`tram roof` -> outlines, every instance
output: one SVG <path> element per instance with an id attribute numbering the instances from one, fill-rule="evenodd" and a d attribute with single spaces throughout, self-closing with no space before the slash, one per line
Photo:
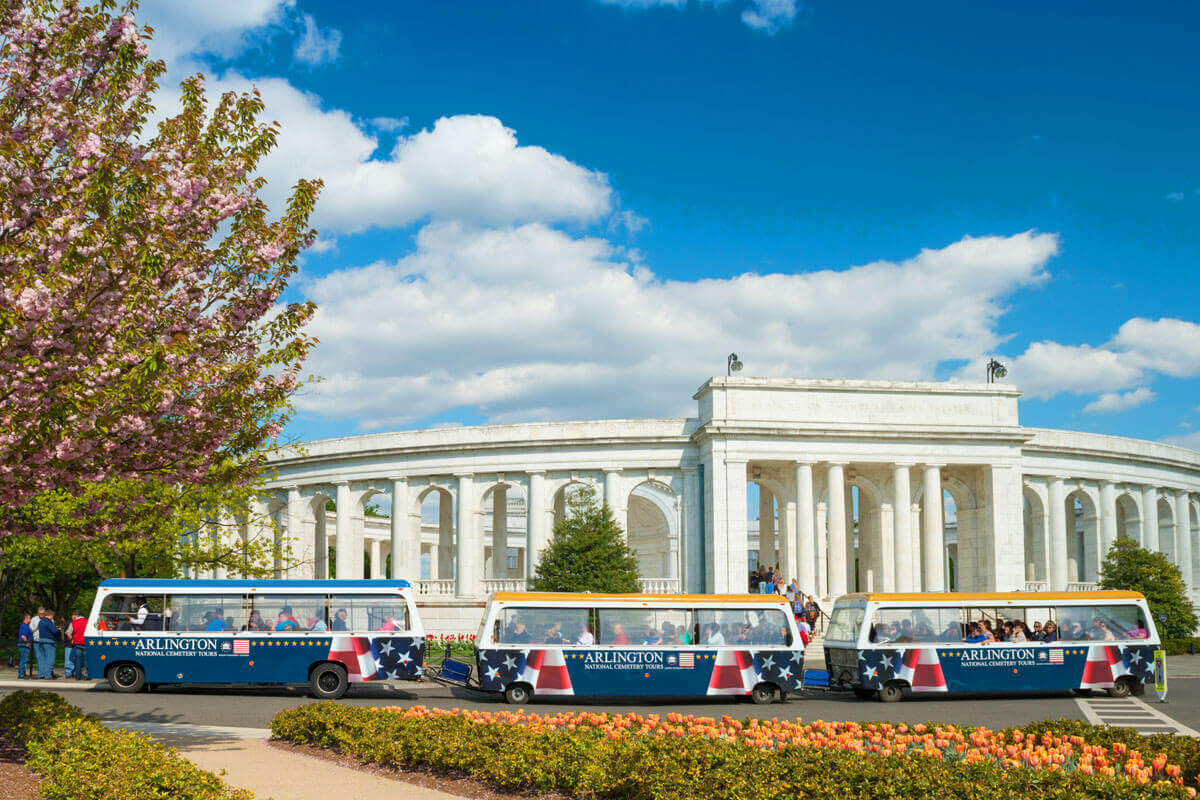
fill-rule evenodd
<path id="1" fill-rule="evenodd" d="M 101 588 L 119 589 L 237 589 L 242 590 L 309 589 L 335 590 L 340 588 L 349 589 L 395 589 L 408 588 L 412 585 L 406 580 L 358 579 L 329 580 L 313 579 L 123 579 L 102 580 Z"/>
<path id="2" fill-rule="evenodd" d="M 495 593 L 492 599 L 498 602 L 553 602 L 576 601 L 603 602 L 653 602 L 761 604 L 770 603 L 784 605 L 788 603 L 787 598 L 779 595 L 741 594 L 642 594 L 638 593 L 620 594 L 580 592 L 516 592 L 506 591 Z"/>
<path id="3" fill-rule="evenodd" d="M 1143 595 L 1139 592 L 1112 590 L 1098 590 L 1094 591 L 958 593 L 954 592 L 898 593 L 849 593 L 837 599 L 877 602 L 1014 602 L 1025 604 L 1044 601 L 1133 600 L 1143 599 Z"/>

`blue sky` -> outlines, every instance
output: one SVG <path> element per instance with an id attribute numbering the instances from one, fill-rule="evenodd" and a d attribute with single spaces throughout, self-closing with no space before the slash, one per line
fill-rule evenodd
<path id="1" fill-rule="evenodd" d="M 298 175 L 323 177 L 329 185 L 315 221 L 323 236 L 292 290 L 322 306 L 313 328 L 322 340 L 310 367 L 327 380 L 304 395 L 288 436 L 305 439 L 397 428 L 494 421 L 685 415 L 694 389 L 736 349 L 752 375 L 978 380 L 991 353 L 1010 363 L 1010 382 L 1024 388 L 1023 423 L 1162 439 L 1200 448 L 1200 333 L 1195 265 L 1200 247 L 1200 104 L 1195 83 L 1200 55 L 1188 38 L 1200 25 L 1200 9 L 1190 4 L 1089 4 L 1087 10 L 1026 2 L 985 9 L 970 4 L 798 3 L 791 0 L 544 0 L 540 2 L 343 3 L 272 0 L 178 4 L 146 0 L 143 16 L 161 31 L 152 52 L 168 59 L 173 77 L 204 70 L 213 89 L 262 87 L 270 115 L 285 125 L 280 151 L 264 165 L 274 203 Z"/>

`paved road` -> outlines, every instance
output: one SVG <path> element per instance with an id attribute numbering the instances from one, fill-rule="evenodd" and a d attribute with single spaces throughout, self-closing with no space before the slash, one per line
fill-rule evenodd
<path id="1" fill-rule="evenodd" d="M 535 702 L 526 708 L 532 711 L 550 712 L 577 709 L 664 714 L 673 711 L 700 716 L 771 717 L 834 720 L 881 720 L 910 723 L 932 721 L 999 728 L 1044 719 L 1064 718 L 1086 719 L 1078 701 L 1069 693 L 990 696 L 916 697 L 894 704 L 858 700 L 849 695 L 814 693 L 802 698 L 792 697 L 787 703 L 762 706 L 730 700 L 715 702 L 702 699 L 651 703 L 643 702 L 580 701 L 575 703 Z M 178 723 L 255 728 L 266 728 L 275 712 L 312 701 L 300 689 L 166 688 L 134 695 L 115 694 L 103 688 L 84 691 L 58 690 L 72 703 L 108 721 Z M 402 684 L 395 687 L 357 687 L 342 702 L 377 706 L 422 704 L 435 707 L 492 710 L 508 708 L 501 699 L 465 690 L 439 687 L 433 690 L 407 691 Z M 1188 727 L 1200 730 L 1200 678 L 1179 678 L 1172 681 L 1170 704 L 1158 705 L 1152 691 L 1143 699 L 1155 709 Z"/>

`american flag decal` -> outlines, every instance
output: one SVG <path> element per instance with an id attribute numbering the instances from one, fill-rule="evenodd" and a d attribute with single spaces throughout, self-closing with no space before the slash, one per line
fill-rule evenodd
<path id="1" fill-rule="evenodd" d="M 680 668 L 693 669 L 695 665 L 694 662 L 694 653 L 686 652 L 688 653 L 680 653 L 679 656 L 678 664 Z"/>
<path id="2" fill-rule="evenodd" d="M 249 639 L 242 639 L 234 638 L 232 651 L 234 655 L 249 655 Z"/>
<path id="3" fill-rule="evenodd" d="M 1053 664 L 1064 664 L 1064 651 L 1060 648 L 1054 648 L 1049 651 L 1049 661 Z"/>

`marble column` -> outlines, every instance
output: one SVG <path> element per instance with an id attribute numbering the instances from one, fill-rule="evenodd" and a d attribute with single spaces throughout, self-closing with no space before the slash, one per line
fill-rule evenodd
<path id="1" fill-rule="evenodd" d="M 394 579 L 408 578 L 413 579 L 419 577 L 419 525 L 415 534 L 409 530 L 410 523 L 408 505 L 408 489 L 407 478 L 395 476 L 392 480 L 392 500 L 390 524 L 390 546 L 391 554 L 390 577 Z M 414 564 L 410 558 L 412 551 L 409 540 L 415 536 L 417 540 L 417 560 Z"/>
<path id="2" fill-rule="evenodd" d="M 1106 556 L 1117 535 L 1117 522 L 1116 493 L 1114 484 L 1110 481 L 1099 481 L 1100 504 L 1099 513 L 1100 561 Z"/>
<path id="3" fill-rule="evenodd" d="M 683 483 L 681 545 L 683 563 L 682 576 L 682 587 L 684 592 L 700 593 L 705 590 L 703 565 L 705 556 L 700 517 L 704 501 L 700 498 L 699 471 L 695 465 L 682 466 Z"/>
<path id="4" fill-rule="evenodd" d="M 1173 551 L 1177 563 L 1180 567 L 1189 596 L 1193 586 L 1192 545 L 1191 536 L 1191 516 L 1188 492 L 1178 489 L 1174 494 L 1175 520 L 1175 546 Z"/>
<path id="5" fill-rule="evenodd" d="M 747 509 L 747 461 L 738 459 L 725 459 L 725 489 L 727 514 L 723 521 L 726 531 L 727 550 L 724 555 L 726 560 L 723 585 L 716 588 L 718 592 L 745 593 L 748 589 L 749 564 L 748 559 Z"/>
<path id="6" fill-rule="evenodd" d="M 894 548 L 895 558 L 895 589 L 899 592 L 912 592 L 917 588 L 913 583 L 912 556 L 912 533 L 910 465 L 904 464 L 893 465 L 893 491 L 892 495 Z"/>
<path id="7" fill-rule="evenodd" d="M 844 464 L 832 462 L 828 466 L 828 494 L 829 498 L 827 508 L 828 532 L 829 596 L 833 599 L 847 593 L 847 559 L 849 550 L 847 546 L 847 523 L 844 498 L 845 491 L 844 476 Z"/>
<path id="8" fill-rule="evenodd" d="M 529 475 L 529 489 L 526 513 L 527 521 L 526 565 L 526 578 L 533 578 L 542 551 L 548 542 L 546 524 L 545 470 L 530 470 Z"/>
<path id="9" fill-rule="evenodd" d="M 816 577 L 817 559 L 816 555 L 814 526 L 813 479 L 812 463 L 799 461 L 796 465 L 796 481 L 797 491 L 795 525 L 797 548 L 798 573 L 797 578 L 802 591 L 809 594 L 818 594 L 819 588 Z"/>
<path id="10" fill-rule="evenodd" d="M 1062 477 L 1056 476 L 1048 480 L 1048 495 L 1047 512 L 1050 518 L 1049 587 L 1051 591 L 1065 591 L 1068 581 L 1068 554 L 1065 497 L 1065 489 Z"/>
<path id="11" fill-rule="evenodd" d="M 448 494 L 439 491 L 439 516 L 436 579 L 447 580 L 454 577 L 454 568 L 457 546 L 455 539 L 453 506 Z"/>
<path id="12" fill-rule="evenodd" d="M 507 484 L 500 483 L 492 491 L 492 578 L 505 579 L 510 577 L 508 572 L 507 499 Z"/>
<path id="13" fill-rule="evenodd" d="M 285 562 L 292 565 L 287 571 L 288 577 L 297 578 L 315 578 L 315 529 L 310 531 L 304 523 L 304 502 L 299 486 L 288 486 L 286 517 L 287 537 L 283 555 Z"/>
<path id="14" fill-rule="evenodd" d="M 384 565 L 382 561 L 382 540 L 374 538 L 368 540 L 368 545 L 370 557 L 370 577 L 373 579 L 381 579 L 385 577 Z"/>
<path id="15" fill-rule="evenodd" d="M 923 586 L 923 565 L 921 541 L 922 519 L 921 503 L 913 502 L 910 506 L 910 529 L 912 533 L 912 549 L 910 562 L 912 571 L 914 591 L 919 591 Z"/>
<path id="16" fill-rule="evenodd" d="M 852 486 L 845 485 L 843 489 L 844 513 L 846 537 L 846 560 L 845 564 L 847 592 L 857 591 L 858 585 L 858 562 L 859 546 L 856 540 L 861 537 L 861 531 L 856 527 L 854 519 L 853 494 Z"/>
<path id="17" fill-rule="evenodd" d="M 1156 487 L 1146 485 L 1142 490 L 1142 545 L 1145 549 L 1153 551 L 1161 551 L 1159 536 L 1158 491 Z"/>
<path id="18" fill-rule="evenodd" d="M 456 560 L 455 595 L 461 597 L 473 596 L 481 590 L 478 534 L 476 522 L 473 473 L 458 473 L 454 476 L 458 479 L 457 492 L 458 508 L 456 538 Z"/>
<path id="19" fill-rule="evenodd" d="M 943 495 L 939 465 L 925 465 L 923 469 L 923 492 L 924 508 L 923 553 L 924 563 L 923 568 L 925 592 L 940 592 L 946 589 L 944 568 L 945 548 L 944 540 Z"/>
<path id="20" fill-rule="evenodd" d="M 336 579 L 361 578 L 362 551 L 354 551 L 354 537 L 352 531 L 353 519 L 352 494 L 348 481 L 336 483 L 335 535 Z M 357 575 L 355 568 L 357 563 Z"/>
<path id="21" fill-rule="evenodd" d="M 776 550 L 774 497 L 770 490 L 759 484 L 759 562 L 769 568 L 778 565 Z M 750 565 L 751 569 L 757 565 Z"/>

